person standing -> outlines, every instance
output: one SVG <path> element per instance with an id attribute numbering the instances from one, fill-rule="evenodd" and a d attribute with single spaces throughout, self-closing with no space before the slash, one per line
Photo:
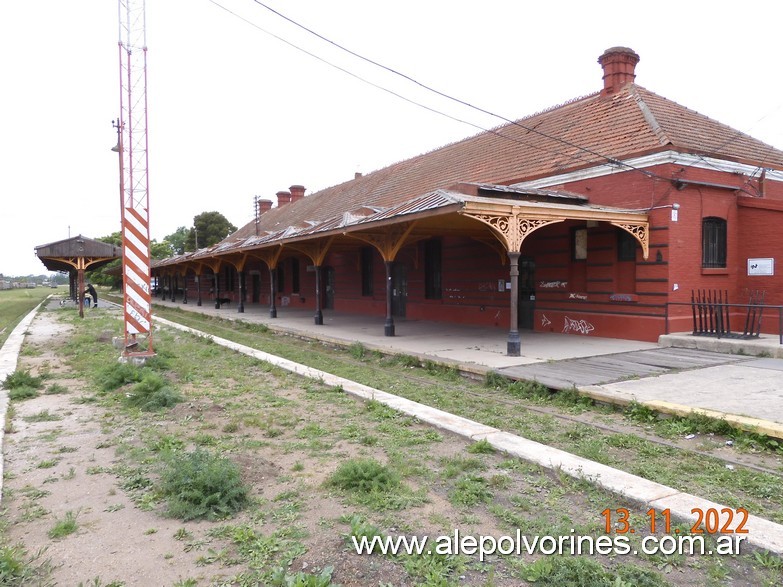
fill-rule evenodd
<path id="1" fill-rule="evenodd" d="M 88 282 L 87 287 L 84 293 L 87 294 L 87 293 L 91 296 L 93 303 L 93 308 L 98 307 L 98 297 L 97 292 L 93 285 Z"/>

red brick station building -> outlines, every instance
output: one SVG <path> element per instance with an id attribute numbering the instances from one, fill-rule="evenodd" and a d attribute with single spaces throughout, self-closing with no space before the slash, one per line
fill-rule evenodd
<path id="1" fill-rule="evenodd" d="M 603 89 L 531 116 L 305 196 L 305 188 L 297 184 L 277 193 L 276 208 L 271 200 L 258 199 L 256 219 L 212 247 L 153 263 L 153 274 L 162 289 L 186 302 L 222 304 L 228 299 L 241 313 L 247 305 L 266 306 L 273 317 L 291 307 L 312 309 L 315 325 L 323 324 L 323 309 L 365 315 L 390 337 L 406 318 L 489 326 L 508 332 L 508 355 L 520 354 L 519 329 L 654 341 L 663 333 L 692 330 L 691 291 L 725 291 L 731 304 L 747 303 L 750 291 L 764 290 L 766 304 L 783 304 L 783 282 L 777 260 L 783 258 L 783 152 L 635 84 L 638 55 L 626 47 L 608 48 L 598 60 L 603 70 Z M 777 333 L 777 316 L 770 312 L 767 328 Z"/>

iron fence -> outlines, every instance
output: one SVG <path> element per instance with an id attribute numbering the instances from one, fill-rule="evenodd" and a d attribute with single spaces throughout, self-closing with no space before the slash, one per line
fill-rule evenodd
<path id="1" fill-rule="evenodd" d="M 777 330 L 779 344 L 783 345 L 783 305 L 763 304 L 764 292 L 751 292 L 749 303 L 743 304 L 729 303 L 727 292 L 719 290 L 693 290 L 690 302 L 667 302 L 665 312 L 665 332 L 669 335 L 669 306 L 686 306 L 691 308 L 693 324 L 693 335 L 709 337 L 746 339 L 757 338 L 761 335 L 763 317 L 777 314 Z M 731 328 L 733 318 L 735 327 Z"/>

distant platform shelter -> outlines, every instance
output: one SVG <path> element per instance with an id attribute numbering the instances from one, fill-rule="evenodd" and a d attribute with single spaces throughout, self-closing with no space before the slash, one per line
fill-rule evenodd
<path id="1" fill-rule="evenodd" d="M 121 247 L 79 235 L 67 239 L 35 247 L 36 255 L 49 271 L 68 272 L 69 276 L 70 292 L 71 298 L 78 301 L 80 316 L 83 317 L 84 297 L 84 272 L 88 269 L 93 270 L 105 265 L 114 260 L 121 258 Z"/>

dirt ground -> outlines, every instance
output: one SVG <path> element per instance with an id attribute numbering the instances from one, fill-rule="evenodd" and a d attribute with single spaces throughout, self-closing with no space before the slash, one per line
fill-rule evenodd
<path id="1" fill-rule="evenodd" d="M 493 504 L 530 519 L 531 532 L 558 531 L 589 519 L 600 525 L 602 508 L 626 506 L 610 495 L 584 495 L 557 476 L 495 454 L 477 455 L 482 460 L 481 476 L 494 482 L 492 502 L 478 507 L 456 507 L 450 497 L 455 485 L 444 473 L 445 463 L 466 457 L 467 441 L 409 420 L 369 419 L 365 405 L 338 392 L 314 393 L 302 379 L 269 371 L 247 359 L 248 383 L 221 374 L 208 381 L 179 381 L 186 401 L 161 414 L 135 418 L 91 399 L 95 391 L 68 369 L 62 347 L 73 334 L 73 327 L 58 318 L 58 311 L 43 311 L 35 318 L 26 339 L 19 366 L 36 374 L 48 373 L 47 384 L 57 383 L 62 389 L 14 404 L 13 431 L 5 436 L 5 475 L 3 501 L 9 542 L 23 544 L 30 555 L 44 547 L 42 558 L 51 568 L 41 585 L 146 586 L 244 585 L 251 572 L 273 561 L 276 566 L 290 550 L 291 571 L 317 572 L 327 566 L 334 566 L 333 581 L 345 587 L 378 585 L 401 586 L 422 583 L 405 565 L 384 556 L 357 556 L 345 545 L 346 517 L 361 511 L 387 534 L 442 535 L 459 528 L 465 533 L 501 536 L 510 528 L 488 510 Z M 219 522 L 186 522 L 161 515 L 162 505 L 132 484 L 134 470 L 144 471 L 152 436 L 160 443 L 184 439 L 185 446 L 231 444 L 230 456 L 241 468 L 255 504 L 233 519 Z M 339 462 L 355 456 L 370 455 L 416 471 L 404 479 L 412 494 L 427 493 L 417 506 L 378 512 L 369 512 L 323 486 Z M 461 585 L 513 586 L 526 584 L 515 570 L 496 558 L 485 564 L 465 564 L 452 579 Z M 675 585 L 704 586 L 705 564 L 681 564 L 668 579 Z M 731 585 L 759 585 L 754 569 L 739 563 Z M 49 532 L 70 514 L 77 519 L 76 533 L 53 539 Z M 242 532 L 259 538 L 251 555 L 243 551 Z M 103 343 L 110 346 L 110 336 L 103 334 Z M 275 389 L 265 397 L 262 389 Z"/>
<path id="2" fill-rule="evenodd" d="M 14 404 L 13 431 L 5 436 L 5 476 L 3 502 L 9 524 L 8 537 L 11 543 L 23 543 L 30 554 L 45 547 L 43 559 L 52 566 L 48 581 L 56 585 L 119 585 L 136 586 L 205 585 L 222 584 L 242 568 L 204 562 L 227 545 L 209 536 L 210 531 L 221 527 L 221 522 L 185 522 L 161 516 L 158 507 L 147 511 L 136 503 L 113 471 L 127 460 L 116 452 L 117 439 L 130 444 L 141 441 L 133 422 L 83 398 L 89 395 L 85 382 L 72 378 L 58 350 L 73 328 L 58 321 L 56 312 L 42 312 L 36 317 L 26 337 L 24 347 L 36 350 L 21 355 L 19 368 L 31 370 L 31 374 L 49 373 L 49 379 L 68 389 L 65 393 L 47 394 Z M 342 585 L 412 584 L 402 568 L 386 560 L 347 556 L 345 543 L 334 521 L 357 510 L 329 496 L 314 495 L 296 521 L 300 527 L 324 529 L 308 538 L 306 554 L 297 558 L 290 570 L 316 572 L 328 565 L 335 567 L 334 578 Z M 254 486 L 254 498 L 271 501 L 299 484 L 319 487 L 334 468 L 331 464 L 303 471 L 295 480 L 288 474 L 303 457 L 299 451 L 274 450 L 266 456 L 258 453 L 239 455 L 234 459 L 242 467 L 244 480 Z M 186 433 L 196 417 L 203 429 L 219 429 L 229 422 L 224 407 L 200 398 L 177 405 L 160 424 L 173 433 Z M 442 515 L 452 508 L 445 497 L 433 497 L 414 513 L 423 520 Z M 58 540 L 47 535 L 55 523 L 71 512 L 76 515 L 78 531 Z M 463 453 L 467 443 L 449 434 L 436 444 L 433 456 Z M 331 450 L 346 458 L 359 452 L 356 446 L 342 440 Z M 304 392 L 296 388 L 279 392 L 283 399 L 295 400 Z M 482 519 L 483 531 L 499 535 L 501 530 L 488 520 Z M 340 410 L 325 405 L 318 414 L 319 421 Z M 49 421 L 27 421 L 46 411 L 58 420 Z M 316 415 L 305 411 L 296 415 L 303 423 L 312 422 Z M 250 521 L 246 514 L 231 521 L 232 525 Z M 424 524 L 416 532 L 437 530 L 431 524 Z M 259 524 L 259 531 L 272 530 L 274 524 Z M 177 539 L 185 529 L 191 539 Z M 411 523 L 400 518 L 400 527 Z"/>

